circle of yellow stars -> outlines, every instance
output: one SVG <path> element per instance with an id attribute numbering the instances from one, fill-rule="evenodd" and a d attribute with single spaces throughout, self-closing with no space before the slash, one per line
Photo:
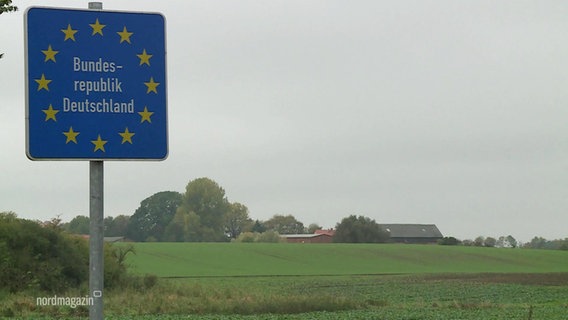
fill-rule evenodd
<path id="1" fill-rule="evenodd" d="M 44 54 L 44 63 L 57 63 L 56 55 L 60 52 L 53 48 L 49 43 L 47 49 L 40 51 Z M 65 136 L 65 144 L 73 143 L 78 144 L 77 138 L 81 132 L 75 131 L 71 125 L 68 130 L 61 133 Z M 60 29 L 64 37 L 63 41 L 76 41 L 75 35 L 80 31 L 73 28 L 70 23 L 64 29 Z M 45 122 L 50 121 L 57 122 L 57 114 L 61 111 L 54 108 L 51 103 L 47 108 L 41 111 L 45 114 Z M 89 24 L 92 29 L 91 36 L 104 36 L 104 29 L 106 25 L 101 23 L 97 17 L 94 22 Z M 122 31 L 116 33 L 119 37 L 119 43 L 125 43 L 132 44 L 131 38 L 135 33 L 128 30 L 124 25 Z M 37 91 L 45 90 L 49 92 L 49 86 L 52 80 L 46 78 L 45 74 L 42 73 L 40 79 L 33 79 L 37 84 Z M 94 146 L 93 152 L 101 151 L 106 153 L 105 144 L 109 141 L 103 139 L 99 133 L 96 139 L 90 141 Z M 147 65 L 149 67 L 151 66 L 150 59 L 154 56 L 147 52 L 144 47 L 141 53 L 136 55 L 139 60 L 139 66 Z M 133 145 L 133 137 L 135 133 L 129 131 L 128 127 L 125 127 L 124 132 L 117 132 L 122 138 L 121 144 L 128 143 Z M 145 84 L 147 94 L 153 93 L 158 94 L 158 87 L 160 84 L 151 77 Z M 141 118 L 140 123 L 146 122 L 151 124 L 151 116 L 155 113 L 148 110 L 148 106 L 144 106 L 144 110 L 138 113 Z"/>

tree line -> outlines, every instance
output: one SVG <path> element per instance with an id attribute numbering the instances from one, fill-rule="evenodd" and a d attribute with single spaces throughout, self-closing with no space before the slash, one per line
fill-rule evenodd
<path id="1" fill-rule="evenodd" d="M 208 178 L 204 177 L 190 181 L 187 185 L 184 193 L 169 191 L 159 192 L 143 200 L 132 216 L 122 215 L 104 218 L 104 232 L 107 237 L 122 236 L 136 242 L 222 242 L 229 241 L 252 242 L 276 242 L 282 240 L 278 235 L 295 234 L 312 234 L 322 227 L 315 223 L 306 226 L 292 215 L 277 214 L 265 221 L 254 220 L 250 217 L 248 208 L 242 203 L 229 201 L 223 188 L 216 182 Z M 349 215 L 336 224 L 334 242 L 367 243 L 389 242 L 390 234 L 381 228 L 375 220 L 363 216 Z M 481 236 L 474 239 L 459 240 L 454 237 L 445 237 L 438 242 L 442 245 L 455 245 L 489 247 L 549 249 L 557 249 L 568 250 L 568 238 L 561 240 L 547 240 L 541 237 L 536 237 L 528 243 L 521 244 L 511 235 L 494 238 Z M 85 216 L 78 216 L 61 226 L 70 233 L 81 234 L 89 234 L 89 218 Z"/>
<path id="2" fill-rule="evenodd" d="M 248 208 L 244 204 L 229 201 L 223 188 L 216 182 L 208 178 L 203 177 L 191 181 L 187 184 L 185 192 L 165 191 L 159 192 L 143 200 L 132 216 L 104 217 L 104 234 L 109 237 L 122 236 L 137 242 L 199 242 L 250 241 L 274 242 L 280 239 L 279 235 L 294 234 L 312 234 L 322 227 L 315 223 L 306 226 L 292 215 L 277 214 L 265 221 L 254 220 L 250 217 Z M 367 217 L 351 215 L 336 225 L 336 242 L 387 242 L 390 236 L 375 221 Z M 85 216 L 78 216 L 61 226 L 70 233 L 89 234 L 89 218 Z"/>
<path id="3" fill-rule="evenodd" d="M 282 234 L 292 234 L 311 233 L 320 227 L 315 224 L 306 227 L 292 215 L 275 215 L 267 221 L 254 220 L 249 217 L 249 210 L 244 204 L 229 201 L 224 190 L 217 182 L 205 177 L 192 180 L 187 184 L 185 192 L 165 191 L 159 192 L 143 200 L 132 216 L 120 215 L 116 217 L 104 217 L 104 230 L 105 236 L 124 236 L 133 241 L 142 242 L 164 241 L 173 242 L 221 242 L 236 239 L 242 232 L 253 232 L 262 233 L 269 230 Z M 67 223 L 63 224 L 63 228 L 72 233 L 89 234 L 89 218 L 85 216 L 77 216 Z"/>
<path id="4" fill-rule="evenodd" d="M 441 245 L 456 245 L 497 248 L 515 248 L 538 249 L 563 250 L 568 250 L 568 238 L 560 239 L 548 240 L 542 237 L 535 236 L 530 242 L 523 243 L 516 240 L 511 234 L 507 236 L 501 236 L 497 238 L 489 236 L 487 237 L 479 236 L 473 240 L 470 239 L 460 240 L 453 237 L 445 237 L 437 243 Z"/>

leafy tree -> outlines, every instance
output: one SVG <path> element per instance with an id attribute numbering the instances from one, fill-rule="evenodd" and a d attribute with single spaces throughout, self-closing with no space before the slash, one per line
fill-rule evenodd
<path id="1" fill-rule="evenodd" d="M 282 242 L 282 239 L 277 231 L 270 230 L 260 234 L 256 240 L 257 242 L 268 243 L 275 243 Z"/>
<path id="2" fill-rule="evenodd" d="M 165 229 L 164 234 L 163 240 L 170 242 L 184 242 L 186 238 L 186 234 L 188 229 L 189 217 L 189 213 L 177 212 L 172 219 Z"/>
<path id="3" fill-rule="evenodd" d="M 225 196 L 225 191 L 213 180 L 206 178 L 198 178 L 188 183 L 185 194 L 183 194 L 181 204 L 176 213 L 184 213 L 188 214 L 193 213 L 199 217 L 199 224 L 192 224 L 190 227 L 191 236 L 189 237 L 190 241 L 226 241 L 228 240 L 225 234 L 225 228 L 224 219 L 230 207 L 229 203 Z"/>
<path id="4" fill-rule="evenodd" d="M 509 235 L 507 237 L 503 236 L 501 236 L 497 239 L 495 247 L 507 248 L 516 248 L 517 246 L 517 242 L 515 238 L 513 236 Z"/>
<path id="5" fill-rule="evenodd" d="M 376 243 L 387 242 L 390 236 L 390 235 L 387 231 L 383 230 L 377 222 L 367 217 L 351 215 L 348 217 L 344 218 L 341 222 L 336 225 L 336 231 L 333 239 L 334 242 L 347 243 Z"/>
<path id="6" fill-rule="evenodd" d="M 0 14 L 7 12 L 17 11 L 18 9 L 17 7 L 12 5 L 12 0 L 0 0 Z"/>
<path id="7" fill-rule="evenodd" d="M 552 240 L 548 240 L 542 237 L 534 237 L 531 242 L 524 245 L 525 248 L 538 249 L 561 250 L 568 250 L 568 238 Z"/>
<path id="8" fill-rule="evenodd" d="M 272 230 L 277 232 L 280 234 L 302 234 L 306 233 L 303 223 L 297 220 L 294 216 L 290 215 L 275 215 L 270 219 L 263 223 L 267 230 Z"/>
<path id="9" fill-rule="evenodd" d="M 529 245 L 531 247 L 529 248 L 538 249 L 543 249 L 547 246 L 547 242 L 548 242 L 545 238 L 541 237 L 537 237 L 535 236 L 531 241 Z"/>
<path id="10" fill-rule="evenodd" d="M 565 240 L 559 240 L 559 250 L 561 250 L 568 251 L 568 238 L 563 239 Z"/>
<path id="11" fill-rule="evenodd" d="M 104 218 L 104 235 L 110 237 L 118 237 L 127 235 L 127 230 L 130 217 L 125 215 L 120 215 L 114 218 L 110 216 Z"/>
<path id="12" fill-rule="evenodd" d="M 242 232 L 235 240 L 236 242 L 251 243 L 255 242 L 262 243 L 272 243 L 285 242 L 276 231 L 270 230 L 262 233 L 252 232 Z"/>
<path id="13" fill-rule="evenodd" d="M 242 232 L 235 240 L 236 242 L 251 243 L 255 242 L 259 235 L 259 233 L 255 232 Z"/>
<path id="14" fill-rule="evenodd" d="M 444 238 L 439 240 L 438 243 L 438 244 L 443 245 L 458 245 L 462 242 L 456 238 L 454 237 L 449 236 L 451 237 L 444 237 Z"/>
<path id="15" fill-rule="evenodd" d="M 155 194 L 145 199 L 141 202 L 140 206 L 129 219 L 126 234 L 128 238 L 134 241 L 146 241 L 149 239 L 156 241 L 162 241 L 165 229 L 171 221 L 175 214 L 182 200 L 182 196 L 180 193 L 171 191 L 163 191 Z"/>
<path id="16" fill-rule="evenodd" d="M 250 218 L 248 213 L 248 209 L 245 205 L 238 203 L 231 203 L 229 209 L 224 218 L 225 222 L 225 229 L 230 238 L 234 239 L 238 237 L 240 233 L 251 228 L 252 224 L 252 220 Z"/>
<path id="17" fill-rule="evenodd" d="M 517 241 L 512 235 L 508 235 L 506 238 L 506 240 L 512 248 L 516 248 L 518 246 L 518 242 Z"/>
<path id="18" fill-rule="evenodd" d="M 495 238 L 491 237 L 487 237 L 486 239 L 485 237 L 484 244 L 482 244 L 486 247 L 495 247 L 496 245 L 497 240 Z"/>
<path id="19" fill-rule="evenodd" d="M 165 234 L 165 241 L 184 242 L 190 242 L 201 241 L 202 234 L 201 233 L 201 227 L 200 218 L 195 212 L 190 212 L 178 211 L 170 223 L 166 228 Z"/>
<path id="20" fill-rule="evenodd" d="M 0 219 L 2 219 L 5 221 L 12 221 L 16 219 L 17 219 L 17 214 L 11 211 L 6 211 L 8 212 L 0 212 Z"/>
<path id="21" fill-rule="evenodd" d="M 483 236 L 479 236 L 473 241 L 473 245 L 479 247 L 483 246 L 485 242 L 485 238 Z"/>
<path id="22" fill-rule="evenodd" d="M 252 232 L 261 233 L 266 231 L 266 228 L 262 222 L 258 220 L 256 220 L 252 226 L 251 229 Z"/>
<path id="23" fill-rule="evenodd" d="M 321 226 L 315 223 L 313 223 L 309 225 L 307 229 L 307 233 L 312 234 L 314 234 L 316 230 L 321 230 L 322 228 Z"/>
<path id="24" fill-rule="evenodd" d="M 89 217 L 81 215 L 79 215 L 74 218 L 68 223 L 64 225 L 64 229 L 70 233 L 75 234 L 88 234 L 90 233 L 90 229 L 89 225 L 90 221 Z"/>

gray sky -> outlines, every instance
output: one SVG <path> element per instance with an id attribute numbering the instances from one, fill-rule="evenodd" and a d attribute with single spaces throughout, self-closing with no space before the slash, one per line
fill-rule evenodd
<path id="1" fill-rule="evenodd" d="M 246 204 L 253 219 L 265 220 L 276 214 L 292 214 L 307 225 L 314 222 L 329 228 L 349 214 L 365 215 L 384 223 L 436 223 L 442 232 L 460 239 L 511 234 L 524 242 L 537 235 L 550 239 L 568 237 L 568 116 L 568 4 L 564 1 L 383 1 L 309 0 L 266 1 L 262 0 L 188 1 L 115 0 L 103 2 L 106 10 L 162 12 L 167 19 L 169 146 L 169 158 L 162 162 L 105 162 L 105 215 L 132 214 L 143 199 L 157 192 L 168 190 L 183 192 L 188 181 L 207 176 L 222 185 L 230 201 Z M 87 1 L 14 1 L 21 11 L 0 16 L 0 51 L 6 54 L 0 61 L 0 211 L 15 211 L 20 217 L 47 220 L 59 214 L 67 221 L 79 214 L 88 215 L 88 161 L 29 161 L 25 155 L 25 112 L 23 12 L 30 6 L 87 8 Z"/>

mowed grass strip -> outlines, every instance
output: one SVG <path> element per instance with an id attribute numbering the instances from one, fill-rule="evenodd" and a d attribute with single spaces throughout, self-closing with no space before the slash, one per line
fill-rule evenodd
<path id="1" fill-rule="evenodd" d="M 535 273 L 568 272 L 568 251 L 490 248 L 451 246 L 383 244 L 323 244 L 249 243 L 134 243 L 136 255 L 130 255 L 127 260 L 133 272 L 141 274 L 154 274 L 161 277 L 247 276 L 342 275 L 373 274 L 389 274 L 460 273 Z"/>

